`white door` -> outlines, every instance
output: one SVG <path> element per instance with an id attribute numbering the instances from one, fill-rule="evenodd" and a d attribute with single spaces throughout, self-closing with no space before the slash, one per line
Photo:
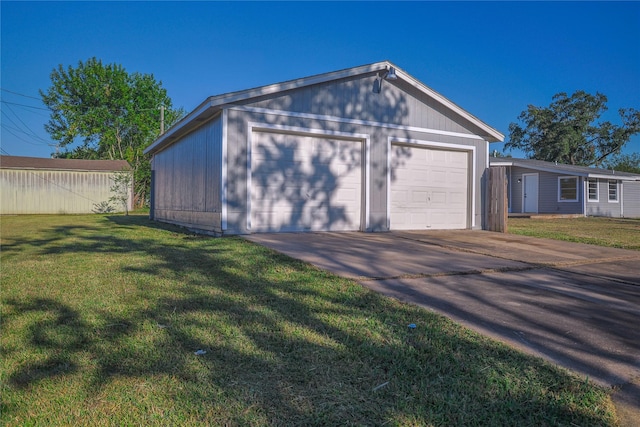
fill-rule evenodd
<path id="1" fill-rule="evenodd" d="M 250 203 L 251 232 L 300 231 L 352 231 L 361 229 L 362 183 L 362 141 L 264 132 L 254 132 L 252 136 L 251 158 Z"/>
<path id="2" fill-rule="evenodd" d="M 523 213 L 538 213 L 538 174 L 523 174 Z"/>
<path id="3" fill-rule="evenodd" d="M 390 229 L 395 230 L 447 229 L 464 229 L 469 227 L 469 153 L 465 151 L 457 151 L 408 146 L 392 145 L 391 172 Z"/>

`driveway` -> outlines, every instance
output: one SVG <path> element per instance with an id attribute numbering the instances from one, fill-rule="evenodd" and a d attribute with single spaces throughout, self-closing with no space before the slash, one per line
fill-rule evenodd
<path id="1" fill-rule="evenodd" d="M 466 326 L 527 352 L 544 358 L 604 385 L 618 389 L 614 397 L 622 412 L 631 410 L 631 418 L 640 414 L 640 252 L 482 231 L 434 231 L 378 233 L 290 233 L 249 235 L 248 239 L 342 276 L 352 278 L 368 288 L 403 301 L 416 304 L 440 313 Z"/>

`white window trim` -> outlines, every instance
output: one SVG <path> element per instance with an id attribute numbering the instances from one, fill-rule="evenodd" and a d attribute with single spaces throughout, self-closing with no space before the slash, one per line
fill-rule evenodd
<path id="1" fill-rule="evenodd" d="M 295 135 L 317 137 L 326 137 L 354 141 L 358 141 L 363 144 L 364 156 L 362 167 L 363 171 L 364 209 L 364 218 L 361 217 L 361 223 L 360 230 L 365 231 L 369 229 L 370 225 L 370 187 L 369 183 L 370 171 L 370 135 L 366 134 L 351 133 L 321 129 L 290 126 L 256 122 L 248 122 L 247 127 L 247 188 L 247 210 L 246 225 L 247 231 L 251 232 L 252 227 L 251 218 L 252 211 L 251 200 L 252 178 L 252 140 L 254 132 L 266 132 L 292 134 Z"/>
<path id="2" fill-rule="evenodd" d="M 608 203 L 619 203 L 620 199 L 620 188 L 619 181 L 615 180 L 608 180 L 607 183 L 607 197 Z M 614 200 L 610 199 L 610 187 L 611 182 L 614 182 L 616 186 L 616 199 Z"/>
<path id="3" fill-rule="evenodd" d="M 599 179 L 597 178 L 587 178 L 586 180 L 587 184 L 586 193 L 588 202 L 599 202 Z M 590 181 L 595 181 L 596 195 L 595 199 L 590 198 L 589 185 Z"/>
<path id="4" fill-rule="evenodd" d="M 387 230 L 390 230 L 391 220 L 391 149 L 392 145 L 401 145 L 412 146 L 422 148 L 439 148 L 450 149 L 458 151 L 465 151 L 471 153 L 471 169 L 469 172 L 469 177 L 471 184 L 470 193 L 470 218 L 467 218 L 467 224 L 471 224 L 471 228 L 476 227 L 476 211 L 475 207 L 476 193 L 476 146 L 447 143 L 416 139 L 402 138 L 391 136 L 387 140 L 387 168 L 386 181 L 387 187 L 386 202 Z"/>
<path id="5" fill-rule="evenodd" d="M 559 203 L 570 202 L 575 202 L 579 201 L 579 188 L 578 184 L 579 184 L 577 176 L 559 176 L 557 182 L 557 198 Z M 576 198 L 574 199 L 562 199 L 561 196 L 561 180 L 563 180 L 564 179 L 574 179 L 575 181 L 575 188 Z"/>

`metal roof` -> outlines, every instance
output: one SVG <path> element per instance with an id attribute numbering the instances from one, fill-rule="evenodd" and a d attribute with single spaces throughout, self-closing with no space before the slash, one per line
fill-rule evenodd
<path id="1" fill-rule="evenodd" d="M 514 166 L 554 173 L 566 173 L 575 176 L 580 176 L 592 178 L 599 178 L 623 180 L 640 181 L 640 175 L 631 173 L 612 170 L 601 168 L 563 164 L 532 159 L 520 159 L 512 158 L 490 157 L 490 166 Z"/>
<path id="2" fill-rule="evenodd" d="M 95 171 L 118 171 L 131 169 L 127 161 L 123 160 L 94 160 L 72 159 L 58 159 L 1 155 L 0 158 L 0 168 L 5 169 L 30 169 L 53 170 L 72 170 Z"/>
<path id="3" fill-rule="evenodd" d="M 213 96 L 208 98 L 147 148 L 144 153 L 155 152 L 171 144 L 180 137 L 214 116 L 227 105 L 237 102 L 294 89 L 360 75 L 378 72 L 394 68 L 398 79 L 401 79 L 479 128 L 484 132 L 483 136 L 487 141 L 494 142 L 503 141 L 504 135 L 435 91 L 425 85 L 389 61 L 383 61 L 375 63 L 292 80 L 250 89 Z"/>

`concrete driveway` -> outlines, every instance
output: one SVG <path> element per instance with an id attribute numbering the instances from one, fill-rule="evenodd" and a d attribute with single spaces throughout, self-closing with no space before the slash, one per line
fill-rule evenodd
<path id="1" fill-rule="evenodd" d="M 378 233 L 287 233 L 250 235 L 248 239 L 342 276 L 352 278 L 371 289 L 395 298 L 431 309 L 467 326 L 531 354 L 537 355 L 616 390 L 614 397 L 623 419 L 640 419 L 640 252 L 481 231 L 434 231 Z"/>

